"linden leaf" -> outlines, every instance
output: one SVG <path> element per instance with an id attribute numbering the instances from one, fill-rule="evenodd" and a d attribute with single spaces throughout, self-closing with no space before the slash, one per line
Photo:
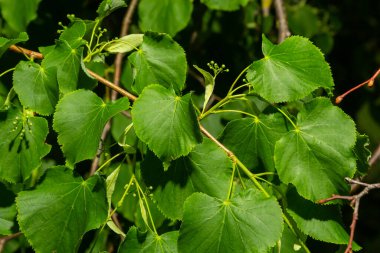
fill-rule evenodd
<path id="1" fill-rule="evenodd" d="M 262 193 L 252 188 L 251 189 L 243 191 L 228 201 L 224 201 L 214 198 L 202 193 L 195 193 L 186 200 L 184 210 L 183 222 L 180 229 L 180 233 L 178 241 L 178 248 L 180 252 L 188 253 L 198 252 L 198 253 L 221 252 L 253 252 L 258 253 L 265 252 L 280 239 L 282 230 L 282 212 L 280 207 L 274 197 L 268 198 L 264 197 Z"/>
<path id="2" fill-rule="evenodd" d="M 262 49 L 265 57 L 263 59 L 253 62 L 247 74 L 247 78 L 252 85 L 256 93 L 271 102 L 280 102 L 291 101 L 303 98 L 319 87 L 330 89 L 334 86 L 330 68 L 319 49 L 311 43 L 308 39 L 298 36 L 293 36 L 288 38 L 278 45 L 274 45 L 263 35 Z"/>
<path id="3" fill-rule="evenodd" d="M 172 88 L 178 93 L 184 88 L 187 68 L 187 63 L 185 53 L 182 47 L 166 34 L 161 34 L 150 32 L 146 32 L 143 38 L 143 42 L 139 50 L 131 54 L 128 58 L 135 70 L 134 83 L 132 87 L 139 95 L 145 87 L 152 84 L 159 84 L 168 88 Z"/>
<path id="4" fill-rule="evenodd" d="M 213 197 L 223 198 L 227 195 L 232 169 L 232 164 L 230 159 L 225 152 L 209 139 L 204 139 L 202 143 L 197 145 L 187 156 L 178 158 L 177 160 L 172 161 L 168 169 L 165 171 L 160 160 L 151 154 L 147 154 L 141 166 L 142 174 L 145 183 L 152 187 L 153 198 L 164 215 L 172 219 L 182 219 L 183 213 L 183 205 L 186 199 L 194 192 L 203 192 Z"/>
<path id="5" fill-rule="evenodd" d="M 176 95 L 173 90 L 169 90 L 160 85 L 151 85 L 143 90 L 141 94 L 134 104 L 132 110 L 132 118 L 136 134 L 158 157 L 164 161 L 169 161 L 188 154 L 194 147 L 194 146 L 202 141 L 199 126 L 191 100 L 190 93 L 182 97 Z"/>
<path id="6" fill-rule="evenodd" d="M 42 115 L 49 115 L 54 112 L 55 106 L 58 100 L 58 87 L 55 67 L 51 67 L 45 68 L 45 67 L 33 62 L 19 61 L 13 74 L 13 86 L 15 91 L 18 95 L 22 105 Z"/>
<path id="7" fill-rule="evenodd" d="M 330 101 L 326 98 L 317 98 L 305 104 L 303 109 L 299 113 L 297 117 L 297 129 L 289 132 L 278 141 L 275 146 L 274 158 L 279 177 L 285 183 L 290 183 L 294 185 L 300 195 L 307 199 L 314 201 L 330 197 L 334 194 L 348 194 L 349 185 L 344 180 L 345 177 L 352 177 L 355 171 L 355 159 L 352 149 L 356 140 L 356 131 L 354 122 L 339 108 L 332 105 Z"/>
<path id="8" fill-rule="evenodd" d="M 178 32 L 186 27 L 190 20 L 193 7 L 192 0 L 141 0 L 139 4 L 138 11 L 140 19 L 139 20 L 139 24 L 140 28 L 144 31 L 150 31 L 166 33 L 173 36 Z"/>
<path id="9" fill-rule="evenodd" d="M 167 232 L 161 235 L 157 235 L 153 233 L 149 230 L 145 233 L 139 232 L 136 227 L 131 227 L 129 230 L 125 239 L 119 248 L 118 253 L 177 253 L 178 251 L 177 247 L 178 231 Z"/>
<path id="10" fill-rule="evenodd" d="M 77 251 L 81 239 L 87 231 L 97 228 L 106 220 L 108 212 L 104 181 L 97 175 L 91 177 L 84 182 L 81 177 L 73 177 L 71 170 L 63 167 L 57 167 L 48 170 L 44 181 L 33 190 L 20 192 L 16 200 L 18 212 L 18 219 L 21 230 L 36 251 L 41 252 L 73 253 Z"/>
<path id="11" fill-rule="evenodd" d="M 45 140 L 48 133 L 48 125 L 46 119 L 39 117 L 31 117 L 26 111 L 24 114 L 18 109 L 12 106 L 9 110 L 0 112 L 0 154 L 2 154 L 0 161 L 0 178 L 13 183 L 25 181 L 31 174 L 33 170 L 41 166 L 41 159 L 49 153 L 50 149 L 50 145 L 46 144 Z"/>
<path id="12" fill-rule="evenodd" d="M 98 148 L 101 134 L 105 125 L 109 119 L 118 113 L 129 108 L 129 102 L 127 98 L 122 98 L 112 103 L 107 104 L 93 92 L 86 90 L 78 90 L 63 97 L 58 103 L 54 117 L 53 126 L 54 130 L 58 132 L 58 141 L 62 148 L 63 152 L 70 164 L 74 164 L 80 161 L 94 157 Z"/>

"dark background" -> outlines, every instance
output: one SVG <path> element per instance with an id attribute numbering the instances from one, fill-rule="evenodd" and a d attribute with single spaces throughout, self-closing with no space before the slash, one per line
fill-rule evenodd
<path id="1" fill-rule="evenodd" d="M 296 20 L 288 23 L 292 33 L 307 36 L 325 53 L 326 59 L 330 63 L 336 87 L 333 94 L 338 95 L 371 77 L 380 66 L 380 1 L 372 0 L 347 0 L 343 1 L 321 0 L 300 1 L 288 0 L 286 4 L 289 20 Z M 240 72 L 253 61 L 261 57 L 261 34 L 265 33 L 274 43 L 277 39 L 277 33 L 274 8 L 272 7 L 269 17 L 262 17 L 260 1 L 252 0 L 246 8 L 233 12 L 225 12 L 211 11 L 195 0 L 192 21 L 187 27 L 173 38 L 183 46 L 187 54 L 189 66 L 195 64 L 205 68 L 207 63 L 211 60 L 226 64 L 230 70 L 229 74 L 224 74 L 216 88 L 216 94 L 220 96 L 224 95 L 231 82 Z M 38 18 L 29 25 L 28 32 L 30 39 L 25 47 L 36 50 L 40 46 L 52 45 L 57 37 L 58 22 L 68 23 L 66 14 L 73 14 L 84 19 L 94 19 L 96 15 L 96 10 L 100 1 L 96 0 L 43 0 L 40 4 L 38 12 Z M 359 132 L 367 134 L 371 139 L 370 149 L 374 150 L 380 142 L 380 83 L 377 79 L 373 88 L 363 88 L 351 94 L 340 104 L 341 108 L 357 122 Z M 380 192 L 376 190 L 362 200 L 359 216 L 359 220 L 355 240 L 366 249 L 360 252 L 380 252 Z M 105 20 L 103 25 L 109 30 L 108 37 L 112 38 L 118 36 L 125 9 L 118 11 Z M 318 22 L 318 26 L 314 28 L 309 15 L 297 20 L 298 5 L 304 1 L 313 11 Z M 4 57 L 0 71 L 4 70 L 15 65 L 20 58 L 9 52 Z M 374 166 L 367 177 L 366 182 L 380 182 L 380 166 Z M 334 246 L 323 248 L 317 241 L 311 241 L 313 252 L 335 252 L 338 248 Z M 202 86 L 189 74 L 187 83 L 188 89 L 202 92 Z M 348 230 L 351 220 L 351 207 L 346 207 L 343 213 Z M 130 32 L 139 32 L 138 25 L 138 18 L 136 12 Z M 112 65 L 113 59 L 109 58 L 109 64 Z"/>

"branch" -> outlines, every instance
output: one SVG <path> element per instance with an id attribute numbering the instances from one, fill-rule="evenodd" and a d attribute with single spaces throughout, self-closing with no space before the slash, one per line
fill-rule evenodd
<path id="1" fill-rule="evenodd" d="M 337 97 L 335 101 L 337 105 L 338 104 L 343 100 L 345 96 L 358 89 L 366 85 L 366 83 L 368 87 L 372 87 L 374 84 L 374 82 L 377 77 L 380 73 L 380 68 L 379 68 L 372 77 L 365 81 L 352 88 L 343 94 Z"/>
<path id="2" fill-rule="evenodd" d="M 333 200 L 341 199 L 342 200 L 349 200 L 351 206 L 355 208 L 354 209 L 352 220 L 350 227 L 350 237 L 349 242 L 345 251 L 345 253 L 352 253 L 352 247 L 355 231 L 356 225 L 358 220 L 359 208 L 360 201 L 362 197 L 368 194 L 370 190 L 375 189 L 380 189 L 380 183 L 374 184 L 369 184 L 365 183 L 355 180 L 349 178 L 345 178 L 348 183 L 358 185 L 364 186 L 364 189 L 359 193 L 355 195 L 350 196 L 334 195 L 331 198 L 323 199 L 317 202 L 320 204 L 323 204 Z"/>
<path id="3" fill-rule="evenodd" d="M 23 48 L 16 45 L 11 45 L 9 48 L 9 50 L 26 55 L 30 56 L 32 58 L 39 59 L 43 59 L 43 55 L 42 54 L 38 52 L 32 51 L 28 49 Z"/>
<path id="4" fill-rule="evenodd" d="M 16 232 L 18 233 L 13 234 L 3 237 L 0 238 L 0 252 L 2 252 L 5 246 L 5 245 L 8 241 L 18 237 L 22 235 L 22 233 L 20 232 Z"/>
<path id="5" fill-rule="evenodd" d="M 275 8 L 277 17 L 279 23 L 278 32 L 278 42 L 280 43 L 291 34 L 289 30 L 288 25 L 286 14 L 286 12 L 284 6 L 283 0 L 275 0 L 274 3 Z"/>
<path id="6" fill-rule="evenodd" d="M 137 5 L 138 0 L 132 0 L 128 7 L 127 11 L 125 15 L 122 23 L 122 27 L 120 33 L 120 38 L 121 38 L 128 34 L 129 27 L 131 23 L 132 18 Z M 115 67 L 114 78 L 113 83 L 118 86 L 119 86 L 121 73 L 122 66 L 122 62 L 124 55 L 123 53 L 118 53 L 116 56 L 114 63 Z M 112 101 L 116 100 L 117 95 L 118 93 L 114 90 L 113 90 L 111 95 L 111 99 Z"/>

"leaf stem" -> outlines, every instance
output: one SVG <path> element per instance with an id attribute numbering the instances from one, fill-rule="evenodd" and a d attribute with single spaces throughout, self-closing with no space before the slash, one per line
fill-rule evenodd
<path id="1" fill-rule="evenodd" d="M 6 74 L 10 72 L 15 70 L 15 66 L 14 68 L 11 68 L 7 70 L 0 74 L 0 78 L 1 77 Z"/>
<path id="2" fill-rule="evenodd" d="M 232 167 L 232 171 L 230 183 L 229 188 L 227 195 L 227 201 L 229 201 L 231 199 L 232 195 L 233 184 L 236 168 L 236 163 L 233 163 Z"/>
<path id="3" fill-rule="evenodd" d="M 256 175 L 251 172 L 239 159 L 235 157 L 237 165 L 239 165 L 239 166 L 243 171 L 252 181 L 255 185 L 266 197 L 270 197 L 270 195 L 257 180 L 256 177 Z"/>
<path id="4" fill-rule="evenodd" d="M 115 155 L 109 159 L 99 167 L 96 171 L 97 172 L 98 172 L 104 167 L 112 161 L 121 155 L 125 153 L 123 152 L 121 152 Z"/>
<path id="5" fill-rule="evenodd" d="M 287 120 L 291 123 L 295 130 L 296 129 L 297 131 L 298 127 L 292 120 L 284 111 L 279 108 L 275 106 L 274 106 Z"/>
<path id="6" fill-rule="evenodd" d="M 152 215 L 150 211 L 149 205 L 147 201 L 146 197 L 136 178 L 135 179 L 136 186 L 139 192 L 139 198 L 141 199 L 140 197 L 142 194 L 142 198 L 145 203 L 149 217 L 153 230 L 153 231 L 157 236 L 158 234 L 158 233 L 155 227 Z M 149 227 L 150 228 L 149 224 L 145 224 Z"/>
<path id="7" fill-rule="evenodd" d="M 248 66 L 244 69 L 243 69 L 236 79 L 234 81 L 229 90 L 227 94 L 229 95 L 234 93 L 232 92 L 234 87 L 243 74 L 249 69 L 250 65 Z"/>
<path id="8" fill-rule="evenodd" d="M 255 119 L 259 119 L 258 118 L 257 116 L 243 111 L 237 110 L 215 110 L 217 111 L 213 111 L 212 114 L 223 113 L 234 112 L 243 114 L 251 117 Z"/>

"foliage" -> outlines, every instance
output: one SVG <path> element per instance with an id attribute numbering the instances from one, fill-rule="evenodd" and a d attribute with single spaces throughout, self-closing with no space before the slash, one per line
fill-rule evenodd
<path id="1" fill-rule="evenodd" d="M 335 194 L 349 194 L 349 188 L 343 178 L 366 174 L 369 138 L 358 133 L 354 121 L 341 109 L 330 102 L 334 85 L 331 70 L 320 49 L 306 37 L 292 36 L 276 46 L 270 32 L 262 35 L 262 42 L 250 41 L 261 46 L 263 58 L 251 57 L 249 65 L 239 70 L 221 99 L 214 95 L 219 84 L 228 82 L 224 77 L 229 70 L 213 61 L 208 64 L 210 71 L 197 66 L 207 65 L 204 58 L 199 64 L 176 40 L 191 25 L 191 13 L 203 8 L 206 13 L 204 18 L 216 32 L 218 27 L 208 15 L 247 9 L 257 2 L 246 0 L 222 1 L 203 0 L 198 3 L 188 0 L 140 1 L 133 33 L 121 38 L 113 38 L 105 28 L 107 21 L 128 5 L 122 0 L 103 0 L 96 9 L 97 17 L 88 21 L 68 14 L 68 25 L 63 25 L 53 45 L 38 48 L 45 58 L 27 55 L 1 74 L 13 73 L 12 78 L 1 85 L 6 92 L 0 93 L 0 193 L 11 197 L 10 201 L 0 206 L 0 236 L 22 231 L 29 245 L 37 252 L 85 252 L 106 251 L 108 245 L 113 243 L 118 252 L 277 252 L 309 252 L 310 238 L 338 245 L 348 244 L 349 236 L 341 216 L 342 203 L 319 205 L 317 201 Z M 36 17 L 39 1 L 31 1 L 26 11 L 23 1 L 0 0 L 2 19 L 5 23 L 0 40 L 0 56 L 5 55 L 10 46 L 26 41 L 35 35 L 25 33 L 27 25 Z M 112 100 L 109 88 L 103 88 L 104 81 L 92 72 L 110 79 L 116 72 L 109 62 L 116 53 L 126 53 L 121 81 L 130 96 Z M 301 25 L 302 17 L 316 12 L 311 6 L 303 5 L 289 8 L 291 29 L 311 38 L 320 32 L 317 16 L 313 16 L 313 30 Z M 201 95 L 194 93 L 186 74 L 191 71 L 204 82 L 205 87 Z M 264 33 L 270 21 L 259 13 Z M 111 121 L 111 135 L 103 136 L 106 131 Z M 15 9 L 23 9 L 16 15 L 8 15 Z M 94 159 L 96 168 L 90 170 L 90 161 Z M 211 136 L 222 128 L 220 135 Z M 117 235 L 124 239 L 118 243 Z"/>

